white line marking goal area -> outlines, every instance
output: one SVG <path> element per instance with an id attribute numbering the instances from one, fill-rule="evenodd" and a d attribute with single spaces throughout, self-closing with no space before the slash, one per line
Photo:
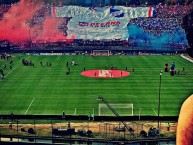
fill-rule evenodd
<path id="1" fill-rule="evenodd" d="M 81 108 L 78 107 L 74 108 L 73 116 L 74 115 L 84 115 L 91 114 L 95 115 L 95 111 L 94 108 Z"/>
<path id="2" fill-rule="evenodd" d="M 58 61 L 60 58 L 60 54 L 57 58 Z"/>
<path id="3" fill-rule="evenodd" d="M 19 64 L 8 73 L 4 76 L 6 77 L 10 74 L 22 64 L 21 62 L 19 63 L 17 63 Z M 30 56 L 28 56 L 26 60 L 30 58 Z"/>
<path id="4" fill-rule="evenodd" d="M 133 115 L 139 116 L 140 119 L 140 116 L 147 115 L 152 115 L 156 116 L 158 115 L 156 111 L 158 111 L 154 108 L 148 107 L 142 107 L 144 108 L 138 107 L 134 107 L 134 104 L 130 103 L 114 103 L 116 104 L 110 103 L 109 105 L 121 116 L 135 116 Z M 106 104 L 100 103 L 99 104 L 98 111 L 98 115 L 101 116 L 115 116 L 112 111 L 108 108 Z"/>
<path id="5" fill-rule="evenodd" d="M 140 119 L 140 116 L 149 115 L 158 116 L 157 111 L 156 113 L 157 109 L 153 108 L 146 107 L 148 108 L 144 107 L 146 108 L 134 108 L 134 115 L 138 115 Z"/>
<path id="6" fill-rule="evenodd" d="M 110 103 L 109 105 L 121 116 L 133 116 L 133 104 L 127 103 L 115 103 L 117 104 Z M 99 116 L 114 116 L 113 112 L 108 108 L 106 104 L 101 103 L 100 105 L 99 103 L 99 109 L 98 107 L 99 111 L 98 109 Z"/>
<path id="7" fill-rule="evenodd" d="M 152 108 L 156 116 L 158 116 L 158 115 L 154 108 Z"/>
<path id="8" fill-rule="evenodd" d="M 25 116 L 33 103 L 35 99 L 35 96 L 29 105 L 26 111 L 25 112 Z"/>

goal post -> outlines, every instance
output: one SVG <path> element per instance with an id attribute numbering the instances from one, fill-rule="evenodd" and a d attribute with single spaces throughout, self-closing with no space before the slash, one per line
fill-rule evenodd
<path id="1" fill-rule="evenodd" d="M 119 104 L 108 104 L 121 116 L 133 116 L 133 104 L 125 103 L 119 103 L 121 104 L 117 103 Z M 99 112 L 98 110 L 99 116 L 115 116 L 112 111 L 108 108 L 106 104 L 100 103 L 99 106 Z"/>
<path id="2" fill-rule="evenodd" d="M 110 51 L 108 50 L 93 50 L 92 55 L 95 56 L 109 56 L 110 55 Z"/>

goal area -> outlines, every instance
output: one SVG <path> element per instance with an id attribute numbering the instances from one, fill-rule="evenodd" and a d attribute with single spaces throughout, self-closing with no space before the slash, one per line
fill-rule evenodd
<path id="1" fill-rule="evenodd" d="M 93 51 L 92 55 L 95 56 L 109 56 L 110 55 L 110 51 L 108 50 L 93 50 Z"/>
<path id="2" fill-rule="evenodd" d="M 123 103 L 118 104 L 120 103 L 116 104 L 108 104 L 121 116 L 133 116 L 133 104 Z M 108 108 L 106 104 L 100 103 L 99 105 L 99 109 L 98 113 L 99 111 L 99 116 L 115 116 L 112 111 Z"/>

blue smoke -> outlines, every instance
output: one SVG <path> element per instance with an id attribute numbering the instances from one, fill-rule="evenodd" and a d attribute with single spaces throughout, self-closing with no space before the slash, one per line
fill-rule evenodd
<path id="1" fill-rule="evenodd" d="M 175 45 L 180 43 L 183 44 L 188 45 L 188 44 L 184 30 L 179 26 L 175 28 L 176 29 L 171 31 L 163 30 L 159 33 L 158 34 L 154 34 L 150 31 L 145 31 L 143 28 L 133 24 L 132 25 L 128 25 L 129 40 L 132 42 L 135 42 L 135 45 L 140 46 L 148 46 L 152 47 L 150 49 L 168 49 L 171 45 Z"/>

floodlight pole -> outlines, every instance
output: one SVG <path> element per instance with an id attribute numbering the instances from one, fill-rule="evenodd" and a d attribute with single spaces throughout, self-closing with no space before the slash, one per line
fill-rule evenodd
<path id="1" fill-rule="evenodd" d="M 101 96 L 100 95 L 97 99 L 97 100 L 101 100 L 109 109 L 109 110 L 113 111 L 112 112 L 119 120 L 124 126 L 124 128 L 126 128 L 133 136 L 134 134 L 133 129 L 126 124 L 125 122 L 120 119 L 120 115 L 116 112 L 116 110 L 110 106 L 108 102 L 104 100 L 105 99 Z"/>
<path id="2" fill-rule="evenodd" d="M 52 144 L 53 142 L 53 124 L 51 119 L 51 126 L 52 138 Z"/>
<path id="3" fill-rule="evenodd" d="M 161 89 L 161 85 L 162 73 L 162 69 L 160 72 L 159 88 L 159 92 L 158 99 L 158 130 L 160 133 L 160 99 Z"/>

